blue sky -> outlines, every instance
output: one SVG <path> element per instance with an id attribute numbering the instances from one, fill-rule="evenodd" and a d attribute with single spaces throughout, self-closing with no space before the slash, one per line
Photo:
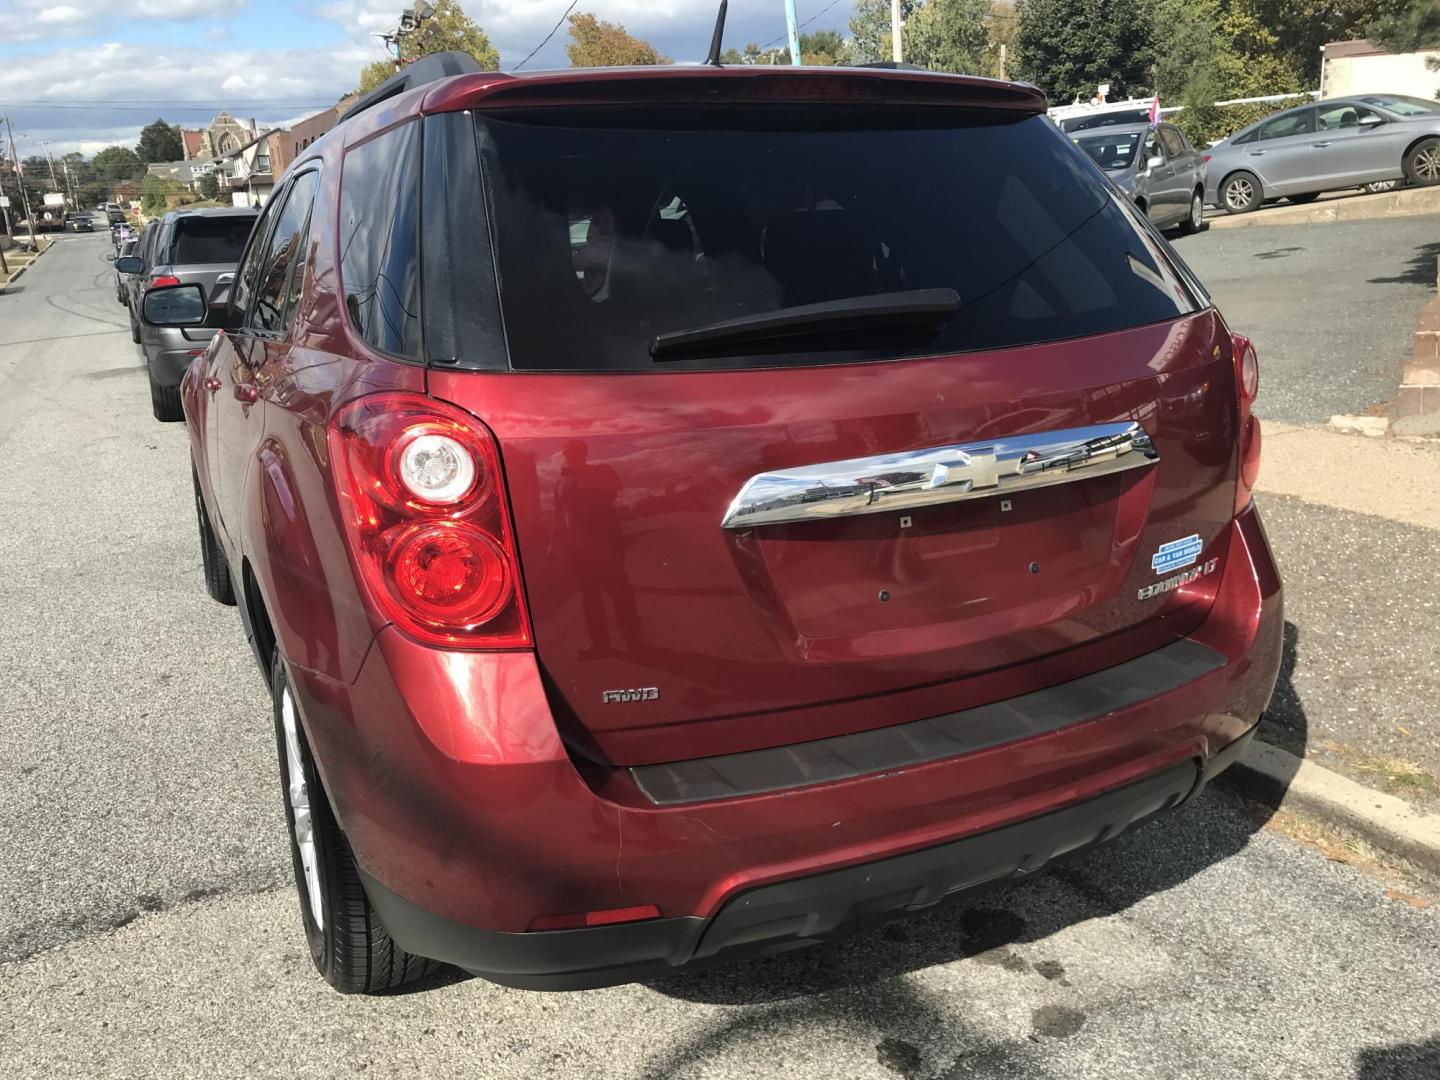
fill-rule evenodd
<path id="1" fill-rule="evenodd" d="M 21 157 L 43 152 L 46 140 L 56 155 L 76 148 L 88 154 L 109 144 L 133 145 L 142 126 L 158 116 L 187 127 L 203 126 L 220 109 L 269 125 L 292 121 L 324 107 L 355 86 L 360 67 L 383 54 L 373 34 L 393 27 L 408 0 L 234 0 L 218 18 L 214 0 L 0 0 L 0 112 L 13 119 Z M 699 60 L 707 47 L 719 0 L 580 0 L 576 8 L 622 24 L 677 60 Z M 491 38 L 508 70 L 534 48 L 561 16 L 570 0 L 461 0 Z M 783 0 L 731 0 L 725 44 L 766 43 L 785 35 Z M 847 27 L 853 0 L 796 0 L 801 21 L 812 20 L 806 30 Z M 567 66 L 563 27 L 528 65 L 530 69 Z"/>

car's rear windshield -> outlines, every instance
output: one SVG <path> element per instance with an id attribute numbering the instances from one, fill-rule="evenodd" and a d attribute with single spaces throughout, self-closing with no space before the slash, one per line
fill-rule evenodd
<path id="1" fill-rule="evenodd" d="M 238 264 L 255 219 L 255 215 L 228 215 L 224 217 L 187 217 L 176 220 L 170 263 L 178 265 L 219 264 Z"/>
<path id="2" fill-rule="evenodd" d="M 1042 116 L 1003 122 L 972 113 L 964 123 L 909 111 L 896 128 L 893 113 L 769 107 L 738 112 L 673 110 L 653 115 L 543 111 L 522 118 L 478 117 L 490 188 L 505 331 L 512 367 L 531 370 L 603 371 L 809 365 L 996 348 L 1073 338 L 1171 319 L 1197 306 L 1149 231 L 1123 208 L 1082 153 Z M 650 351 L 657 335 L 804 305 L 886 294 L 949 289 L 958 294 L 959 308 L 939 325 L 868 323 L 861 329 L 810 328 L 778 341 L 735 340 L 655 358 Z"/>
<path id="3" fill-rule="evenodd" d="M 1132 132 L 1128 133 L 1091 136 L 1078 139 L 1077 144 L 1099 165 L 1105 169 L 1118 169 L 1128 167 L 1134 159 L 1140 140 L 1140 134 Z"/>

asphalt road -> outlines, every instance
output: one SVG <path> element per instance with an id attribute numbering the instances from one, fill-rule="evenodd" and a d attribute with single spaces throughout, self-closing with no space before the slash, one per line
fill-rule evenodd
<path id="1" fill-rule="evenodd" d="M 1394 883 L 1338 863 L 1256 823 L 1217 793 L 1078 861 L 940 912 L 841 943 L 724 970 L 578 995 L 537 995 L 453 977 L 406 995 L 364 1001 L 334 996 L 310 970 L 291 889 L 266 701 L 233 611 L 210 603 L 202 590 L 183 430 L 151 420 L 145 384 L 97 237 L 66 238 L 0 300 L 0 506 L 0 841 L 0 1061 L 8 1077 L 141 1076 L 825 1077 L 1190 1078 L 1283 1077 L 1433 1080 L 1440 1072 L 1440 913 L 1386 893 Z"/>
<path id="2" fill-rule="evenodd" d="M 1262 397 L 1259 410 L 1264 417 L 1302 423 L 1327 421 L 1332 414 L 1358 414 L 1395 396 L 1402 363 L 1412 355 L 1415 314 L 1435 294 L 1437 256 L 1440 252 L 1440 217 L 1413 217 L 1345 223 L 1212 230 L 1173 240 L 1176 248 L 1209 290 L 1233 330 L 1253 337 L 1262 363 Z"/>

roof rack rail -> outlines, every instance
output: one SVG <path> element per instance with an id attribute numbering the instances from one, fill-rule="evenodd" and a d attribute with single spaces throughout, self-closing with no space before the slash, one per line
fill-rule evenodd
<path id="1" fill-rule="evenodd" d="M 914 71 L 925 71 L 929 70 L 919 65 L 906 62 L 892 61 L 880 61 L 863 63 L 855 66 L 863 68 L 869 68 Z"/>
<path id="2" fill-rule="evenodd" d="M 456 50 L 423 56 L 407 65 L 357 101 L 341 115 L 338 122 L 344 122 L 378 104 L 416 87 L 457 75 L 477 73 L 483 70 L 471 55 Z"/>

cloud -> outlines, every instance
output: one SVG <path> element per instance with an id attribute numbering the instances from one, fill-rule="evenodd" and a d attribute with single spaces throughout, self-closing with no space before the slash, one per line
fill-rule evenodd
<path id="1" fill-rule="evenodd" d="M 214 17 L 217 13 L 211 0 L 71 0 L 59 5 L 42 0 L 0 0 L 0 25 L 7 26 L 6 39 L 15 42 L 31 42 L 50 38 L 93 35 L 97 26 L 113 25 L 130 20 L 183 22 Z M 228 11 L 242 6 L 245 0 L 233 0 Z"/>

